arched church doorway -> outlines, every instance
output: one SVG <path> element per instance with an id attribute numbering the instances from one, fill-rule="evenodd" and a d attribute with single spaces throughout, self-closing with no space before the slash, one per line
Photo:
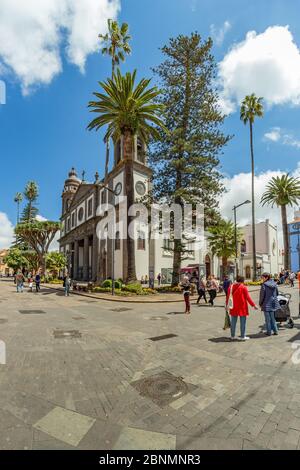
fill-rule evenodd
<path id="1" fill-rule="evenodd" d="M 251 279 L 251 267 L 248 265 L 247 267 L 246 265 L 245 272 L 246 276 L 245 274 L 246 279 Z"/>
<path id="2" fill-rule="evenodd" d="M 209 255 L 207 254 L 205 257 L 205 263 L 206 273 L 206 277 L 210 276 L 211 274 L 211 259 Z"/>

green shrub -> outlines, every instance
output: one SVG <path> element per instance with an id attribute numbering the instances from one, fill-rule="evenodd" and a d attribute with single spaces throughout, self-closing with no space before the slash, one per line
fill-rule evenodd
<path id="1" fill-rule="evenodd" d="M 182 293 L 182 288 L 178 286 L 173 287 L 171 286 L 159 286 L 161 287 L 157 287 L 156 290 L 157 292 L 166 293 Z"/>
<path id="2" fill-rule="evenodd" d="M 101 287 L 97 286 L 99 287 L 94 287 L 92 290 L 92 292 L 96 293 L 111 292 L 111 288 L 109 287 Z"/>
<path id="3" fill-rule="evenodd" d="M 131 284 L 125 285 L 122 287 L 122 291 L 128 292 L 141 295 L 142 289 L 142 285 L 137 283 L 135 284 Z"/>
<path id="4" fill-rule="evenodd" d="M 112 280 L 108 279 L 106 280 L 102 283 L 102 287 L 106 288 L 110 287 L 111 289 L 112 285 Z"/>
<path id="5" fill-rule="evenodd" d="M 122 282 L 118 281 L 120 280 L 115 280 L 114 285 L 116 290 L 117 289 L 121 289 L 122 287 Z"/>

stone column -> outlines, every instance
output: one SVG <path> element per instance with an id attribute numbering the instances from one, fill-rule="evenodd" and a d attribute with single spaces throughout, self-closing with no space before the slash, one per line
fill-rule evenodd
<path id="1" fill-rule="evenodd" d="M 86 282 L 88 280 L 89 268 L 89 237 L 87 236 L 85 236 L 84 241 L 83 261 L 83 278 Z"/>
<path id="2" fill-rule="evenodd" d="M 98 258 L 99 256 L 98 251 L 99 241 L 97 237 L 95 231 L 93 235 L 92 254 L 92 280 L 95 281 L 97 280 L 97 274 Z"/>
<path id="3" fill-rule="evenodd" d="M 73 276 L 75 280 L 77 279 L 78 275 L 78 268 L 79 254 L 79 250 L 78 241 L 77 239 L 74 243 L 74 252 L 73 261 L 74 259 L 73 266 Z"/>

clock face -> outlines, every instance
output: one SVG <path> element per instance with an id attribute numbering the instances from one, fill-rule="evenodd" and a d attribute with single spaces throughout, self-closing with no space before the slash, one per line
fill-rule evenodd
<path id="1" fill-rule="evenodd" d="M 120 195 L 120 194 L 122 190 L 122 185 L 119 181 L 115 187 L 115 190 L 114 191 L 116 196 Z"/>
<path id="2" fill-rule="evenodd" d="M 136 192 L 141 196 L 145 195 L 146 191 L 146 187 L 145 185 L 142 181 L 138 181 L 135 186 Z"/>

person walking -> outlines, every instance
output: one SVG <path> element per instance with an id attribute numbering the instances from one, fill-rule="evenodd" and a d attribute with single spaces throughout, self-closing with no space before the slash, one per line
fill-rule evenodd
<path id="1" fill-rule="evenodd" d="M 69 296 L 70 295 L 71 279 L 68 273 L 64 276 L 63 284 L 65 296 Z"/>
<path id="2" fill-rule="evenodd" d="M 223 286 L 222 286 L 226 296 L 227 298 L 228 291 L 232 283 L 232 281 L 230 280 L 228 275 L 225 275 L 224 277 Z"/>
<path id="3" fill-rule="evenodd" d="M 17 272 L 15 279 L 16 283 L 17 292 L 19 293 L 19 292 L 23 293 L 23 287 L 25 279 L 25 278 L 21 270 L 19 269 Z"/>
<path id="4" fill-rule="evenodd" d="M 203 296 L 205 303 L 207 303 L 206 292 L 206 283 L 204 277 L 202 276 L 198 282 L 197 288 L 198 294 L 198 298 L 197 303 L 198 305 L 200 301 Z"/>
<path id="5" fill-rule="evenodd" d="M 34 291 L 33 290 L 33 278 L 31 273 L 29 273 L 28 280 L 29 293 L 30 292 Z"/>
<path id="6" fill-rule="evenodd" d="M 218 284 L 215 279 L 214 276 L 210 275 L 208 278 L 206 285 L 206 288 L 210 297 L 209 302 L 211 305 L 212 307 L 214 304 L 214 299 L 216 298 L 218 290 Z"/>
<path id="7" fill-rule="evenodd" d="M 262 277 L 263 283 L 261 287 L 259 300 L 259 304 L 261 309 L 264 313 L 266 325 L 266 335 L 271 336 L 273 330 L 274 335 L 278 335 L 278 329 L 277 324 L 275 318 L 275 311 L 281 308 L 277 297 L 279 292 L 275 281 L 271 277 L 270 273 L 263 273 Z"/>
<path id="8" fill-rule="evenodd" d="M 187 276 L 185 276 L 182 283 L 183 292 L 185 304 L 185 314 L 190 314 L 190 301 L 191 285 L 189 280 Z"/>
<path id="9" fill-rule="evenodd" d="M 290 286 L 293 287 L 294 287 L 294 284 L 296 276 L 294 272 L 291 272 L 289 275 Z"/>
<path id="10" fill-rule="evenodd" d="M 249 314 L 248 304 L 250 304 L 255 310 L 259 310 L 255 303 L 252 299 L 247 288 L 244 283 L 244 277 L 238 275 L 236 282 L 231 285 L 228 291 L 227 296 L 226 303 L 227 309 L 230 315 L 231 325 L 231 340 L 235 339 L 237 321 L 240 317 L 240 331 L 241 333 L 240 340 L 244 341 L 250 339 L 250 338 L 246 336 L 246 321 Z"/>
<path id="11" fill-rule="evenodd" d="M 161 284 L 161 275 L 159 272 L 157 276 L 158 286 L 162 285 Z"/>
<path id="12" fill-rule="evenodd" d="M 40 291 L 40 287 L 41 277 L 39 271 L 38 271 L 35 277 L 36 292 L 39 292 Z"/>

